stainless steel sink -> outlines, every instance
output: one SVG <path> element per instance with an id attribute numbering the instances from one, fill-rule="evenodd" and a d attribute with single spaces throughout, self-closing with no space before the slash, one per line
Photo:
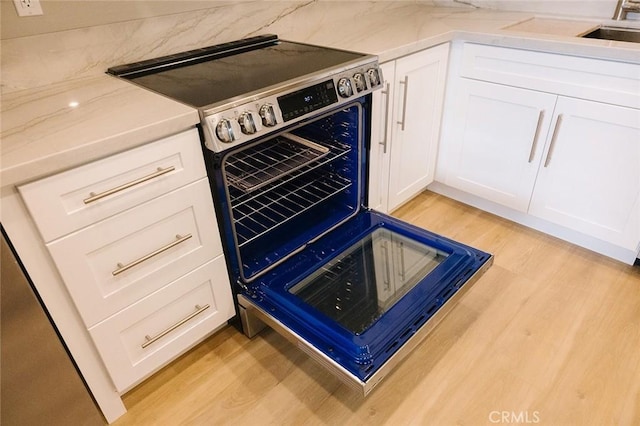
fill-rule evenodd
<path id="1" fill-rule="evenodd" d="M 610 40 L 629 42 L 640 43 L 640 29 L 627 28 L 605 27 L 601 27 L 582 36 L 584 38 L 590 38 Z"/>

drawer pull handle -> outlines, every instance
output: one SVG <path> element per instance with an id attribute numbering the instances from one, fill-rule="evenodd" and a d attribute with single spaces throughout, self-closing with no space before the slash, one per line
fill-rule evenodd
<path id="1" fill-rule="evenodd" d="M 408 76 L 405 76 L 404 80 L 399 82 L 399 84 L 404 85 L 403 99 L 403 103 L 402 120 L 400 121 L 396 121 L 398 122 L 396 123 L 401 125 L 401 131 L 405 131 L 406 117 L 407 100 L 408 92 Z"/>
<path id="2" fill-rule="evenodd" d="M 147 347 L 160 339 L 171 332 L 211 307 L 208 303 L 205 306 L 195 305 L 195 311 L 175 324 L 169 327 L 152 338 L 148 335 L 145 336 L 145 342 L 141 346 L 143 349 Z"/>
<path id="3" fill-rule="evenodd" d="M 542 125 L 543 119 L 544 119 L 545 111 L 541 110 L 539 114 L 537 125 L 534 136 L 528 161 L 530 163 L 532 162 L 535 156 L 535 154 Z"/>
<path id="4" fill-rule="evenodd" d="M 171 166 L 164 169 L 158 167 L 156 172 L 150 174 L 142 177 L 135 180 L 111 189 L 97 194 L 93 192 L 89 193 L 90 197 L 83 200 L 85 204 L 89 204 L 98 200 L 129 188 L 163 175 L 175 170 L 175 166 Z"/>
<path id="5" fill-rule="evenodd" d="M 125 265 L 121 263 L 117 264 L 118 268 L 112 272 L 112 276 L 116 276 L 121 273 L 126 271 L 131 268 L 169 249 L 191 238 L 193 234 L 188 234 L 184 236 L 176 235 L 176 240 L 154 251 L 131 262 Z"/>
<path id="6" fill-rule="evenodd" d="M 544 165 L 545 169 L 549 165 L 552 157 L 553 151 L 554 151 L 557 139 L 562 122 L 563 118 L 563 114 L 559 114 L 556 123 L 552 137 L 547 154 Z"/>

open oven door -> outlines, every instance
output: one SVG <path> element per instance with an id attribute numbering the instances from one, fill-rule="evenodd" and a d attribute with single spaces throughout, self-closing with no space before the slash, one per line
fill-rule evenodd
<path id="1" fill-rule="evenodd" d="M 255 334 L 265 323 L 276 330 L 346 383 L 366 395 L 416 346 L 455 305 L 460 297 L 491 264 L 493 259 L 491 255 L 374 211 L 363 210 L 347 222 L 310 244 L 302 251 L 247 286 L 238 299 L 245 334 Z"/>

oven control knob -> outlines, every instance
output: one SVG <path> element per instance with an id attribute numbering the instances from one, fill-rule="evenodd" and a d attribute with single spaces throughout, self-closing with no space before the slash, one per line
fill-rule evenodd
<path id="1" fill-rule="evenodd" d="M 352 85 L 350 79 L 346 78 L 342 78 L 338 81 L 337 86 L 340 97 L 347 98 L 353 95 L 353 90 Z"/>
<path id="2" fill-rule="evenodd" d="M 353 78 L 357 92 L 362 92 L 362 91 L 366 90 L 366 82 L 364 74 L 360 73 L 356 73 L 353 77 Z"/>
<path id="3" fill-rule="evenodd" d="M 272 127 L 276 125 L 277 121 L 275 111 L 273 105 L 269 104 L 263 104 L 259 110 L 259 114 L 262 120 L 263 125 L 267 127 Z"/>
<path id="4" fill-rule="evenodd" d="M 250 111 L 244 111 L 238 119 L 242 133 L 249 135 L 256 133 L 257 129 L 255 121 L 253 115 Z"/>
<path id="5" fill-rule="evenodd" d="M 381 79 L 379 71 L 375 68 L 370 68 L 372 69 L 367 70 L 367 74 L 368 74 L 371 85 L 374 86 L 381 84 Z"/>
<path id="6" fill-rule="evenodd" d="M 232 126 L 231 120 L 222 118 L 216 126 L 216 135 L 222 142 L 229 143 L 236 139 Z"/>

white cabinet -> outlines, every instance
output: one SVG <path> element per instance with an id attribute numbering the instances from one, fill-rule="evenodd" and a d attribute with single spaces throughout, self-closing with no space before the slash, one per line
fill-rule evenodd
<path id="1" fill-rule="evenodd" d="M 640 110 L 612 105 L 576 99 L 560 97 L 557 103 L 550 132 L 529 209 L 530 214 L 612 243 L 630 250 L 637 250 L 640 239 Z"/>
<path id="2" fill-rule="evenodd" d="M 44 240 L 50 255 L 118 391 L 123 392 L 201 340 L 236 315 L 212 199 L 197 132 L 193 129 L 188 131 L 18 187 L 19 191 Z"/>
<path id="3" fill-rule="evenodd" d="M 542 53 L 473 45 L 465 46 L 460 54 L 460 76 L 453 75 L 438 164 L 438 181 L 447 186 L 463 193 L 457 198 L 627 262 L 632 263 L 640 248 L 640 109 L 636 108 L 639 96 L 640 65 L 607 62 L 570 58 Z M 626 81 L 629 87 L 609 89 L 598 86 L 593 76 L 600 69 L 611 71 L 614 82 Z M 598 102 L 599 98 L 620 103 Z M 579 93 L 584 99 L 568 96 Z M 636 89 L 636 99 L 628 95 Z M 511 85 L 497 84 L 503 80 Z"/>
<path id="4" fill-rule="evenodd" d="M 369 153 L 368 206 L 372 209 L 383 212 L 388 212 L 389 171 L 390 161 L 390 134 L 389 123 L 392 118 L 388 116 L 392 113 L 392 102 L 395 90 L 395 62 L 391 61 L 380 65 L 384 80 L 384 89 L 373 92 L 373 100 L 371 126 L 371 137 Z"/>
<path id="5" fill-rule="evenodd" d="M 449 45 L 445 44 L 407 56 L 381 66 L 385 83 L 384 91 L 375 92 L 373 101 L 369 180 L 369 206 L 382 212 L 392 211 L 417 194 L 433 181 L 442 112 Z"/>
<path id="6" fill-rule="evenodd" d="M 482 198 L 590 235 L 634 251 L 640 239 L 640 172 L 640 110 L 571 98 L 490 83 L 464 79 L 459 82 L 458 95 L 452 104 L 456 107 L 458 124 L 450 130 L 446 184 Z"/>
<path id="7" fill-rule="evenodd" d="M 520 211 L 526 211 L 535 182 L 547 130 L 549 126 L 556 99 L 556 95 L 472 80 L 462 79 L 458 86 L 458 94 L 451 104 L 456 113 L 455 124 L 451 128 L 447 142 L 449 151 L 446 184 Z"/>
<path id="8" fill-rule="evenodd" d="M 87 327 L 91 326 L 124 308 L 222 253 L 222 248 L 210 197 L 201 197 L 209 188 L 207 179 L 201 179 L 177 191 L 173 191 L 150 201 L 136 208 L 89 226 L 46 245 L 56 264 Z"/>

